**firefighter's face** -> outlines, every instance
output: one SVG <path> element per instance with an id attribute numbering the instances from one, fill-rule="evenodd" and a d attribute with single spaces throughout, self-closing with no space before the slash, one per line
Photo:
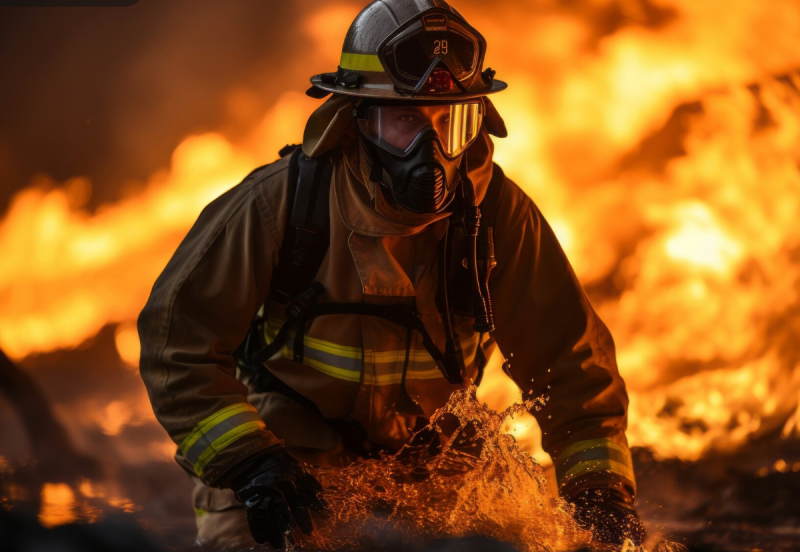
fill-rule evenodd
<path id="1" fill-rule="evenodd" d="M 440 109 L 433 106 L 423 106 L 419 107 L 409 106 L 403 106 L 390 111 L 387 115 L 392 118 L 384 123 L 383 139 L 390 144 L 404 144 L 403 150 L 414 141 L 424 129 L 431 128 L 436 132 L 438 137 L 447 136 L 450 122 L 450 114 L 449 110 Z"/>
<path id="2" fill-rule="evenodd" d="M 463 102 L 425 105 L 404 103 L 372 106 L 367 109 L 359 124 L 362 133 L 375 144 L 397 157 L 404 157 L 411 153 L 419 142 L 427 136 L 433 136 L 439 140 L 444 155 L 451 159 L 457 158 L 477 137 L 482 123 L 483 111 L 483 102 L 478 100 Z"/>

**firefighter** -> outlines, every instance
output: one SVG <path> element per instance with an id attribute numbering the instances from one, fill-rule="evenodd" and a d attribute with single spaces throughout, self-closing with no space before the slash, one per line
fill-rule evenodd
<path id="1" fill-rule="evenodd" d="M 507 129 L 488 96 L 507 88 L 484 63 L 487 42 L 444 0 L 379 0 L 367 6 L 348 30 L 337 72 L 314 76 L 309 96 L 328 99 L 309 117 L 301 148 L 258 170 L 206 207 L 155 284 L 139 320 L 142 375 L 157 417 L 179 448 L 175 459 L 193 478 L 199 545 L 215 548 L 240 548 L 266 542 L 281 549 L 296 531 L 312 532 L 312 513 L 326 510 L 319 484 L 303 465 L 342 466 L 380 451 L 398 450 L 456 390 L 480 382 L 484 364 L 496 347 L 510 360 L 507 372 L 526 394 L 549 397 L 542 412 L 534 412 L 543 430 L 543 447 L 553 457 L 561 494 L 575 505 L 576 518 L 603 542 L 642 541 L 645 533 L 633 506 L 635 480 L 625 435 L 627 395 L 616 366 L 613 338 L 593 310 L 553 232 L 535 204 L 492 161 L 492 136 L 505 137 Z"/>

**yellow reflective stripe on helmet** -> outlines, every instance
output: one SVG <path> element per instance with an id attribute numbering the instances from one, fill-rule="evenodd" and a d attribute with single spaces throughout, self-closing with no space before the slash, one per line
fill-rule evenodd
<path id="1" fill-rule="evenodd" d="M 373 54 L 365 54 L 347 53 L 343 52 L 339 64 L 341 68 L 350 70 L 372 72 L 386 72 L 378 56 Z"/>
<path id="2" fill-rule="evenodd" d="M 216 412 L 199 423 L 195 429 L 181 442 L 180 447 L 181 453 L 193 466 L 195 473 L 200 476 L 205 466 L 212 460 L 215 455 L 241 436 L 265 427 L 257 410 L 251 405 L 247 403 L 236 403 Z"/>
<path id="3" fill-rule="evenodd" d="M 566 479 L 594 471 L 611 471 L 634 482 L 633 465 L 631 455 L 628 448 L 610 439 L 602 438 L 575 442 L 567 447 L 556 459 L 554 463 L 556 469 L 558 482 L 562 482 Z"/>

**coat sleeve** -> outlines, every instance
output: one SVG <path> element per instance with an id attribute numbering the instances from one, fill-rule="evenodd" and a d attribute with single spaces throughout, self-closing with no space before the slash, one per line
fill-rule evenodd
<path id="1" fill-rule="evenodd" d="M 140 368 L 156 417 L 179 447 L 176 459 L 180 465 L 212 486 L 229 470 L 245 459 L 279 442 L 265 426 L 256 409 L 247 402 L 247 389 L 235 376 L 235 363 L 232 353 L 245 337 L 251 320 L 265 299 L 283 231 L 283 214 L 285 200 L 279 190 L 286 187 L 288 162 L 283 160 L 257 171 L 206 207 L 155 283 L 148 301 L 137 321 L 142 348 Z"/>
<path id="2" fill-rule="evenodd" d="M 567 497 L 582 488 L 612 486 L 633 495 L 635 487 L 631 458 L 625 435 L 628 399 L 624 384 L 617 369 L 613 340 L 607 328 L 594 311 L 553 232 L 536 206 L 514 183 L 506 179 L 498 208 L 495 229 L 497 267 L 492 275 L 491 287 L 497 326 L 494 337 L 508 362 L 508 371 L 526 397 L 536 401 L 532 412 L 543 430 L 543 448 L 552 456 L 561 493 Z"/>

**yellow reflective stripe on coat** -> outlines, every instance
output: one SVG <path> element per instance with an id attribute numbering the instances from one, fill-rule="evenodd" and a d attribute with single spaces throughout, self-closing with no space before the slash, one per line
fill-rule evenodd
<path id="1" fill-rule="evenodd" d="M 180 444 L 181 453 L 192 465 L 196 475 L 201 476 L 205 467 L 218 453 L 243 436 L 266 427 L 256 409 L 248 403 L 237 403 L 221 410 L 201 421 L 196 427 Z"/>
<path id="2" fill-rule="evenodd" d="M 361 382 L 364 362 L 375 365 L 396 365 L 399 369 L 406 360 L 407 350 L 378 351 L 364 350 L 359 347 L 341 345 L 309 336 L 304 336 L 303 349 L 303 364 L 331 377 L 345 381 L 357 383 Z M 444 377 L 435 362 L 425 350 L 413 350 L 408 352 L 408 369 L 406 377 L 410 379 L 425 380 L 436 379 Z M 399 384 L 402 380 L 402 369 L 390 373 L 364 374 L 364 383 L 374 385 L 386 385 Z M 268 344 L 275 339 L 282 321 L 271 318 L 264 328 L 264 338 Z M 294 359 L 294 348 L 295 332 L 290 331 L 285 344 L 281 350 L 281 355 L 288 360 Z"/>
<path id="3" fill-rule="evenodd" d="M 610 439 L 603 438 L 576 442 L 567 447 L 557 458 L 554 462 L 558 481 L 562 484 L 565 480 L 581 476 L 591 472 L 608 471 L 622 477 L 631 482 L 635 482 L 632 459 L 629 449 Z"/>
<path id="4" fill-rule="evenodd" d="M 378 56 L 373 54 L 367 54 L 345 53 L 343 51 L 339 64 L 342 69 L 371 72 L 386 72 Z"/>

